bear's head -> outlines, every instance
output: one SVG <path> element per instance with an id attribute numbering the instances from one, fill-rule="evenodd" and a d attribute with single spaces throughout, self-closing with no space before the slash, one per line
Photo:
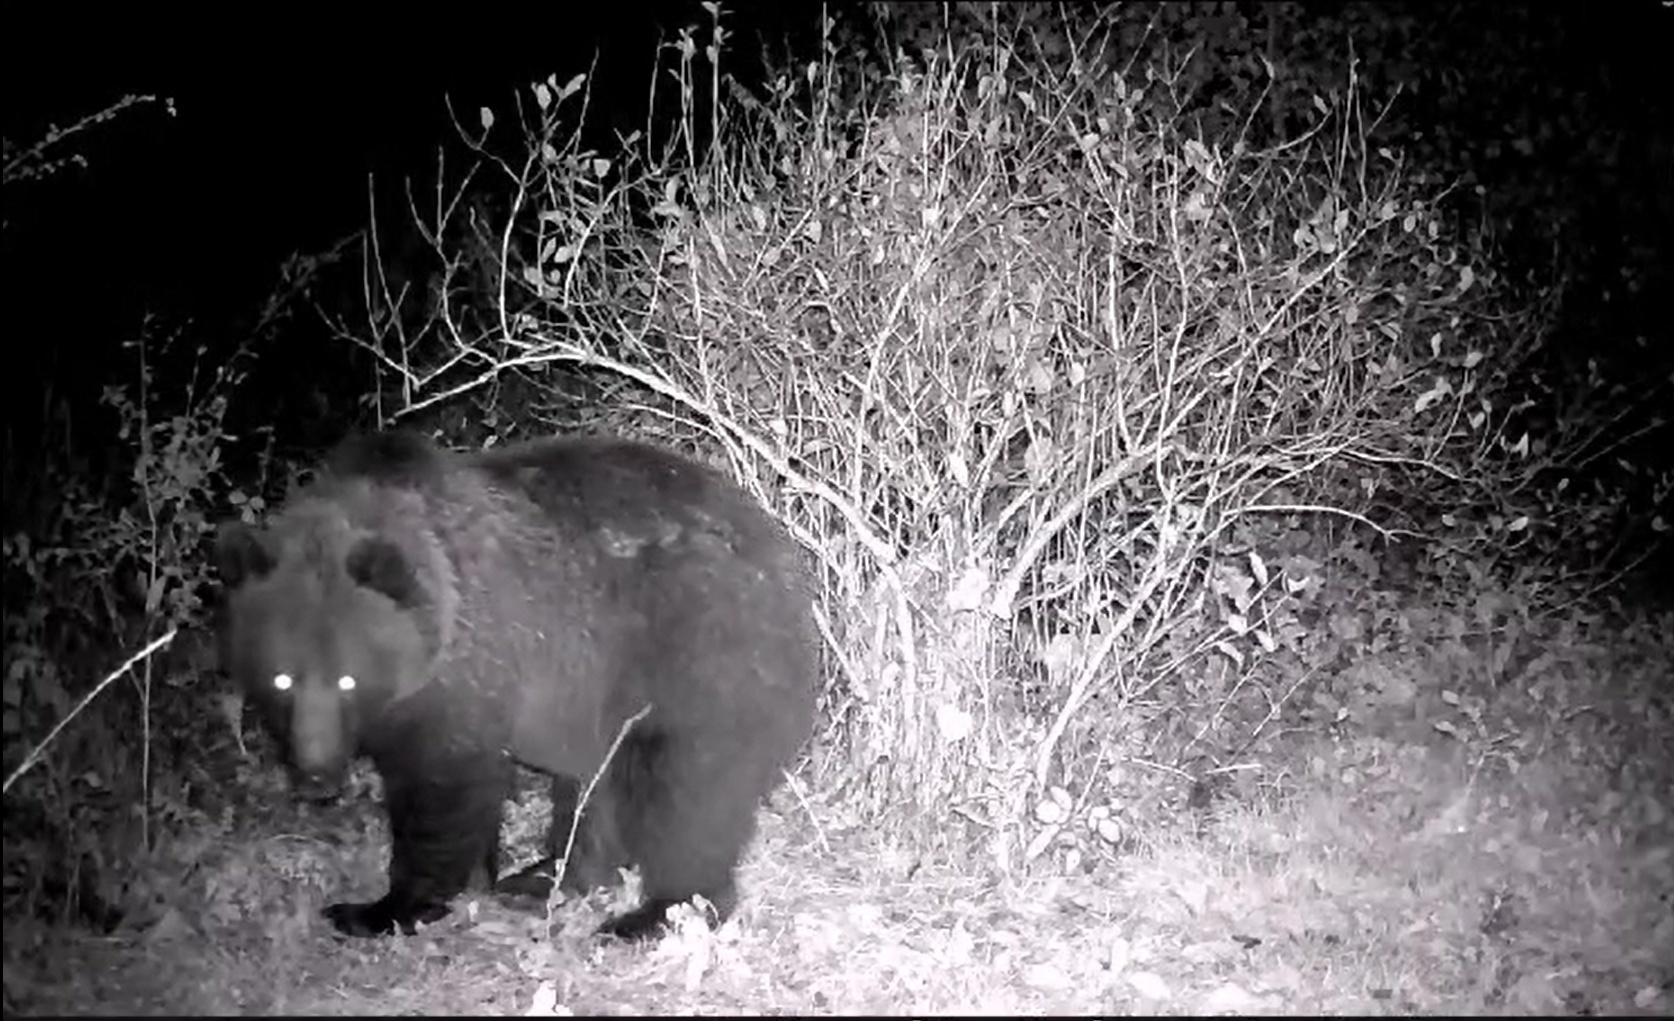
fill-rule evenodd
<path id="1" fill-rule="evenodd" d="M 328 798 L 339 791 L 353 757 L 366 749 L 367 730 L 391 699 L 421 683 L 428 670 L 432 643 L 425 623 L 428 601 L 420 578 L 403 549 L 385 537 L 355 530 L 339 517 L 301 514 L 283 516 L 264 530 L 233 522 L 221 528 L 215 550 L 225 595 L 221 633 L 222 664 L 285 745 L 299 794 Z"/>

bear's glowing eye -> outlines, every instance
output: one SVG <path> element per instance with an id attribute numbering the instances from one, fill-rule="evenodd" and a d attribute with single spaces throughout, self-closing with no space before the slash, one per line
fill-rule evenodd
<path id="1" fill-rule="evenodd" d="M 275 689 L 281 691 L 286 691 L 290 690 L 294 682 L 291 676 L 283 673 L 275 674 L 272 682 Z"/>
<path id="2" fill-rule="evenodd" d="M 349 675 L 342 675 L 338 681 L 338 687 L 340 691 L 347 692 L 354 690 L 356 686 L 356 682 L 353 676 Z"/>

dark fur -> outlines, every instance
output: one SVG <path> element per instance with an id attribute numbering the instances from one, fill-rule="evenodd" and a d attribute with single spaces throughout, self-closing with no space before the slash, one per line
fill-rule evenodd
<path id="1" fill-rule="evenodd" d="M 641 867 L 646 902 L 603 929 L 633 939 L 659 930 L 666 907 L 702 893 L 724 918 L 736 903 L 734 868 L 753 833 L 758 803 L 796 753 L 811 725 L 817 669 L 807 581 L 800 554 L 778 525 L 739 489 L 716 472 L 660 448 L 612 439 L 556 439 L 478 454 L 449 454 L 414 436 L 390 432 L 352 441 L 330 458 L 325 473 L 261 530 L 226 525 L 217 546 L 228 597 L 223 642 L 227 667 L 264 708 L 303 782 L 332 790 L 355 754 L 370 755 L 383 777 L 394 842 L 387 896 L 371 904 L 335 904 L 326 913 L 343 933 L 374 936 L 440 918 L 480 865 L 495 870 L 500 815 L 515 760 L 555 776 L 554 847 L 562 849 L 581 780 L 594 774 L 624 719 L 652 707 L 623 744 L 584 819 L 569 885 L 586 885 L 630 861 Z M 507 881 L 518 892 L 545 892 L 538 868 Z M 293 679 L 284 693 L 270 683 L 279 672 Z M 357 682 L 352 692 L 338 689 L 344 674 Z"/>

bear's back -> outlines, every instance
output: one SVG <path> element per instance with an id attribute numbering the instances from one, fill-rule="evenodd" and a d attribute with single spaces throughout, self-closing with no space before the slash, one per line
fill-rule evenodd
<path id="1" fill-rule="evenodd" d="M 537 440 L 470 456 L 468 463 L 498 489 L 527 500 L 550 520 L 600 541 L 618 556 L 657 549 L 680 558 L 737 558 L 760 567 L 772 566 L 799 575 L 792 563 L 800 555 L 781 524 L 735 482 L 716 469 L 680 453 L 647 443 L 612 437 L 561 437 Z"/>
<path id="2" fill-rule="evenodd" d="M 326 476 L 341 480 L 363 478 L 373 482 L 420 484 L 448 470 L 452 456 L 422 435 L 401 429 L 355 436 L 341 443 L 329 456 L 325 465 Z"/>

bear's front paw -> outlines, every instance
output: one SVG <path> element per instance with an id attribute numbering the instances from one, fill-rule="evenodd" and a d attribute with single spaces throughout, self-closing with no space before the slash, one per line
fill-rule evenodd
<path id="1" fill-rule="evenodd" d="M 417 925 L 433 923 L 450 912 L 446 904 L 412 904 L 386 896 L 378 901 L 370 903 L 339 903 L 328 906 L 322 913 L 339 932 L 349 936 L 367 938 L 391 935 L 398 930 L 407 935 L 415 934 Z"/>
<path id="2" fill-rule="evenodd" d="M 667 909 L 680 901 L 664 899 L 651 899 L 632 911 L 607 919 L 597 930 L 599 935 L 631 942 L 661 938 L 670 928 L 666 915 Z"/>

